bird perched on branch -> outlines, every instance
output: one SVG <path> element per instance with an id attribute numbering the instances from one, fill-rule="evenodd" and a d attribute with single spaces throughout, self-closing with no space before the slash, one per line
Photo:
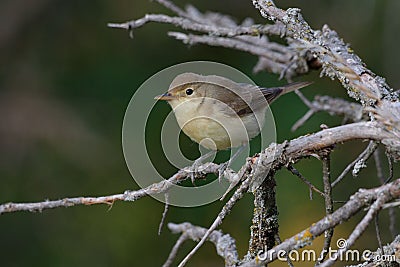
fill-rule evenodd
<path id="1" fill-rule="evenodd" d="M 264 125 L 266 108 L 270 104 L 280 96 L 289 92 L 302 88 L 311 84 L 311 82 L 297 82 L 278 87 L 268 88 L 261 87 L 250 84 L 237 83 L 227 78 L 215 75 L 209 75 L 205 76 L 193 73 L 183 73 L 175 77 L 170 85 L 167 93 L 155 97 L 155 99 L 167 101 L 173 109 L 175 116 L 180 127 L 187 136 L 204 147 L 211 150 L 222 150 L 245 145 L 253 138 L 259 134 Z"/>

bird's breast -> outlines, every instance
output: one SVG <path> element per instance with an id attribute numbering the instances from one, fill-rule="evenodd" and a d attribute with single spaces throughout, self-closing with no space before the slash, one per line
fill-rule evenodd
<path id="1" fill-rule="evenodd" d="M 240 146 L 249 142 L 254 137 L 259 134 L 264 122 L 265 114 L 265 110 L 259 111 L 256 116 L 254 113 L 240 117 L 236 115 L 228 115 L 224 112 L 220 112 L 220 108 L 218 104 L 210 105 L 195 105 L 188 103 L 184 103 L 174 108 L 174 112 L 178 123 L 183 132 L 193 140 L 210 150 L 223 150 L 232 147 Z"/>

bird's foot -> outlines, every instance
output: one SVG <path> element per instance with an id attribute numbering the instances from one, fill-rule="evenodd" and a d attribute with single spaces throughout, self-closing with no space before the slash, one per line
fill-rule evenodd
<path id="1" fill-rule="evenodd" d="M 202 164 L 202 159 L 201 157 L 197 159 L 196 159 L 193 164 L 189 167 L 190 177 L 191 181 L 193 186 L 195 186 L 195 180 L 198 175 L 199 177 L 199 168 Z"/>
<path id="2" fill-rule="evenodd" d="M 231 161 L 230 160 L 221 164 L 220 165 L 218 169 L 218 180 L 220 184 L 221 182 L 221 180 L 224 175 L 224 173 L 226 170 L 230 165 Z"/>
<path id="3" fill-rule="evenodd" d="M 211 151 L 203 155 L 194 161 L 192 165 L 188 168 L 189 173 L 190 171 L 190 176 L 192 184 L 195 186 L 195 179 L 201 175 L 201 170 L 198 168 L 201 167 L 203 164 L 203 160 L 204 160 L 211 156 L 216 151 Z"/>

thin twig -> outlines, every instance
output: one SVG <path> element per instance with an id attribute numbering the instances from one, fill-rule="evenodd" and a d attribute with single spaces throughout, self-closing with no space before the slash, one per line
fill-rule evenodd
<path id="1" fill-rule="evenodd" d="M 311 190 L 315 191 L 323 197 L 324 197 L 324 193 L 322 192 L 317 188 L 301 174 L 293 165 L 289 164 L 287 167 L 287 168 L 290 172 L 296 176 L 308 186 L 310 190 L 310 198 L 312 201 L 312 195 Z"/>
<path id="2" fill-rule="evenodd" d="M 162 5 L 168 9 L 172 11 L 176 14 L 181 17 L 186 17 L 184 18 L 193 19 L 189 16 L 188 16 L 187 12 L 186 12 L 177 6 L 172 2 L 167 0 L 153 0 L 156 2 Z"/>
<path id="3" fill-rule="evenodd" d="M 245 179 L 229 200 L 224 206 L 212 224 L 208 229 L 197 245 L 193 248 L 181 262 L 178 266 L 179 267 L 183 267 L 189 261 L 205 242 L 211 233 L 221 224 L 223 219 L 228 215 L 235 204 L 243 197 L 244 193 L 246 193 L 252 180 L 249 178 Z"/>
<path id="4" fill-rule="evenodd" d="M 378 179 L 380 182 L 380 184 L 384 184 L 385 182 L 385 180 L 383 172 L 381 160 L 380 155 L 380 150 L 378 146 L 377 148 L 373 154 L 374 158 L 377 175 Z"/>
<path id="5" fill-rule="evenodd" d="M 295 131 L 306 123 L 315 113 L 315 111 L 311 109 L 300 118 L 300 119 L 295 122 L 291 128 L 292 133 L 293 132 Z"/>
<path id="6" fill-rule="evenodd" d="M 233 28 L 225 27 L 221 26 L 217 26 L 213 24 L 207 24 L 199 22 L 196 22 L 190 19 L 182 17 L 173 17 L 162 14 L 146 14 L 145 16 L 139 19 L 130 21 L 123 23 L 107 23 L 108 27 L 113 28 L 118 28 L 128 30 L 130 30 L 141 27 L 148 23 L 153 22 L 164 23 L 173 25 L 181 28 L 185 30 L 189 30 L 206 33 L 212 34 L 216 36 L 227 37 L 233 37 L 242 35 L 259 36 L 263 34 L 269 34 L 276 31 L 276 27 L 272 25 L 253 25 L 249 27 L 243 26 L 237 26 Z"/>
<path id="7" fill-rule="evenodd" d="M 301 127 L 304 123 L 310 119 L 313 114 L 320 112 L 327 112 L 331 115 L 343 116 L 346 121 L 354 122 L 361 121 L 363 114 L 363 109 L 361 105 L 356 103 L 350 102 L 339 98 L 335 98 L 328 96 L 315 96 L 313 101 L 311 102 L 299 91 L 297 89 L 296 93 L 299 97 L 309 109 L 305 115 L 301 118 L 292 126 L 291 130 L 294 131 Z"/>
<path id="8" fill-rule="evenodd" d="M 235 241 L 229 234 L 224 234 L 220 231 L 213 231 L 207 236 L 207 241 L 211 242 L 215 245 L 218 255 L 224 258 L 226 266 L 236 266 L 239 260 L 236 246 Z M 200 239 L 207 233 L 208 229 L 190 224 L 191 223 L 183 223 L 179 224 L 169 223 L 168 228 L 174 233 L 182 233 L 182 235 L 185 235 L 185 238 L 179 238 L 173 249 L 170 254 L 168 263 L 171 264 L 176 255 L 178 250 L 180 246 L 185 240 L 190 239 L 196 241 Z"/>
<path id="9" fill-rule="evenodd" d="M 327 155 L 322 155 L 322 164 L 323 164 L 322 168 L 323 176 L 324 192 L 325 206 L 326 216 L 327 216 L 333 213 L 333 205 L 332 192 L 330 169 L 330 154 L 329 152 L 325 154 Z M 329 250 L 334 231 L 334 228 L 330 228 L 325 231 L 325 236 L 324 245 L 319 258 L 316 264 L 317 265 L 321 264 L 324 260 Z"/>
<path id="10" fill-rule="evenodd" d="M 220 46 L 229 48 L 233 48 L 237 50 L 243 51 L 257 56 L 261 56 L 269 59 L 280 66 L 279 70 L 285 68 L 285 61 L 288 60 L 288 55 L 287 55 L 275 50 L 276 45 L 274 44 L 270 46 L 267 42 L 263 47 L 257 44 L 251 43 L 242 39 L 236 38 L 229 38 L 217 36 L 189 34 L 178 32 L 168 32 L 168 36 L 174 37 L 174 38 L 183 42 L 183 43 L 191 45 L 196 44 L 206 44 L 212 46 Z"/>
<path id="11" fill-rule="evenodd" d="M 164 211 L 163 211 L 161 220 L 159 226 L 158 231 L 158 235 L 160 235 L 162 231 L 162 227 L 163 227 L 168 210 L 169 206 L 169 192 L 167 192 L 163 195 L 165 196 L 165 200 Z"/>
<path id="12" fill-rule="evenodd" d="M 377 176 L 381 184 L 385 184 L 387 179 L 385 179 L 382 166 L 379 146 L 374 153 L 374 158 L 376 166 L 377 174 Z M 393 239 L 397 235 L 396 224 L 396 216 L 394 207 L 389 207 L 388 213 L 389 217 L 389 229 Z M 386 204 L 390 204 L 392 203 L 388 203 Z"/>
<path id="13" fill-rule="evenodd" d="M 359 167 L 364 166 L 364 165 L 368 158 L 370 157 L 377 147 L 377 146 L 376 142 L 370 141 L 370 142 L 364 151 L 361 153 L 359 155 L 356 159 L 349 164 L 348 165 L 336 179 L 332 184 L 332 187 L 335 187 L 347 174 L 357 163 L 362 163 L 358 165 L 361 166 Z"/>
<path id="14" fill-rule="evenodd" d="M 396 210 L 393 208 L 389 208 L 389 212 L 388 210 L 389 216 L 389 229 L 391 234 L 393 238 L 396 236 L 397 236 L 398 232 L 396 225 Z"/>
<path id="15" fill-rule="evenodd" d="M 171 266 L 180 248 L 183 244 L 188 238 L 188 234 L 185 232 L 184 231 L 175 243 L 166 261 L 163 265 L 163 267 L 167 267 Z"/>
<path id="16" fill-rule="evenodd" d="M 387 183 L 393 178 L 393 160 L 392 156 L 388 153 L 386 151 L 387 161 L 388 159 L 389 171 L 389 177 L 386 179 L 384 183 L 386 184 Z"/>
<path id="17" fill-rule="evenodd" d="M 383 248 L 381 236 L 379 225 L 379 212 L 378 212 L 375 217 L 374 220 L 375 230 L 378 243 L 379 249 L 380 247 L 382 252 L 383 250 Z"/>

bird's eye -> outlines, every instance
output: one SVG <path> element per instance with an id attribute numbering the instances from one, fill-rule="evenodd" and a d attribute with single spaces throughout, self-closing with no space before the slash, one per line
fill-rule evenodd
<path id="1" fill-rule="evenodd" d="M 193 94 L 193 89 L 192 88 L 188 88 L 187 90 L 186 88 L 186 94 L 189 95 Z"/>

